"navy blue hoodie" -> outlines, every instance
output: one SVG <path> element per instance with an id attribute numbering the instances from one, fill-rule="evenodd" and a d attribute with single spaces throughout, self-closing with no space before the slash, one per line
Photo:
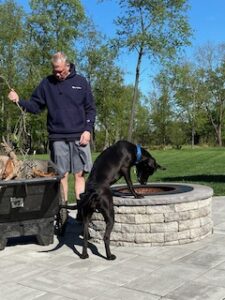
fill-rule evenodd
<path id="1" fill-rule="evenodd" d="M 76 73 L 74 65 L 71 63 L 70 74 L 64 81 L 57 80 L 54 75 L 51 75 L 42 80 L 38 87 L 34 91 L 29 101 L 23 100 L 19 100 L 19 105 L 23 107 L 28 112 L 36 114 L 47 108 L 48 112 L 47 117 L 47 127 L 50 140 L 67 140 L 79 139 L 80 135 L 85 131 L 91 132 L 94 125 L 96 113 L 94 100 L 88 83 L 85 78 L 77 74 Z"/>

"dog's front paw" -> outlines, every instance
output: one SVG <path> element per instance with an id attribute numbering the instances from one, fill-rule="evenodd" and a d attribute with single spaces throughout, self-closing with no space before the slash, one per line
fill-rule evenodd
<path id="1" fill-rule="evenodd" d="M 145 197 L 141 194 L 136 194 L 135 198 L 140 199 Z"/>
<path id="2" fill-rule="evenodd" d="M 107 260 L 115 260 L 116 258 L 116 256 L 112 254 L 108 257 L 107 256 Z"/>
<path id="3" fill-rule="evenodd" d="M 82 254 L 80 256 L 81 259 L 85 259 L 89 258 L 89 255 L 86 253 Z"/>

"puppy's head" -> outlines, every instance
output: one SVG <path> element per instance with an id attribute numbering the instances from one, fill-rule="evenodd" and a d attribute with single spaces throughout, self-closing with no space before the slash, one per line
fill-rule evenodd
<path id="1" fill-rule="evenodd" d="M 150 175 L 151 175 L 158 169 L 166 170 L 165 169 L 165 168 L 160 166 L 152 156 L 150 156 L 142 161 L 136 165 L 137 175 L 137 179 L 139 183 L 144 185 L 147 184 L 148 179 Z"/>

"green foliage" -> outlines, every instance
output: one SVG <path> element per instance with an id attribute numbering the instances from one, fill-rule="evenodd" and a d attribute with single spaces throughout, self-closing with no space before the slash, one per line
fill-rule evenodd
<path id="1" fill-rule="evenodd" d="M 180 46 L 183 46 L 189 44 L 189 38 L 191 31 L 187 19 L 186 13 L 189 7 L 185 0 L 170 1 L 164 0 L 155 0 L 151 1 L 147 0 L 135 1 L 119 0 L 118 2 L 123 12 L 124 12 L 122 16 L 117 18 L 116 24 L 119 26 L 117 31 L 121 45 L 128 47 L 129 50 L 133 51 L 138 47 L 143 48 L 146 54 L 151 55 L 163 55 L 163 57 L 174 54 Z"/>
<path id="2" fill-rule="evenodd" d="M 155 89 L 155 93 L 151 97 L 151 113 L 154 130 L 155 140 L 159 143 L 165 145 L 170 143 L 174 144 L 175 140 L 180 140 L 179 136 L 183 134 L 184 142 L 190 143 L 192 147 L 196 144 L 205 143 L 221 146 L 224 139 L 224 116 L 225 110 L 224 67 L 224 63 L 223 59 L 215 60 L 213 64 L 210 64 L 212 55 L 218 49 L 225 49 L 219 44 L 216 48 L 210 48 L 209 52 L 204 51 L 204 56 L 200 57 L 198 53 L 198 61 L 204 60 L 204 66 L 199 66 L 193 62 L 184 62 L 176 64 L 170 64 L 170 68 L 164 68 L 156 78 L 157 89 Z M 173 134 L 178 123 L 181 127 L 177 133 L 177 137 Z"/>
<path id="3" fill-rule="evenodd" d="M 90 27 L 88 31 L 88 37 L 93 37 L 85 45 L 82 51 L 83 54 L 86 59 L 82 60 L 81 69 L 84 71 L 92 86 L 97 108 L 96 137 L 96 145 L 97 149 L 102 149 L 111 144 L 116 140 L 126 137 L 128 129 L 128 123 L 127 121 L 128 115 L 127 113 L 132 92 L 132 88 L 124 86 L 122 77 L 123 75 L 121 70 L 116 65 L 115 61 L 117 57 L 117 52 L 115 48 L 110 45 L 112 43 L 104 44 L 102 40 L 102 36 L 96 31 L 94 27 Z"/>
<path id="4" fill-rule="evenodd" d="M 159 144 L 164 146 L 169 143 L 169 138 L 168 134 L 169 130 L 169 125 L 172 120 L 173 115 L 172 111 L 171 94 L 171 88 L 169 80 L 168 73 L 164 70 L 158 74 L 158 75 L 155 79 L 156 84 L 158 88 L 158 94 L 153 94 L 150 98 L 151 110 L 151 114 L 153 130 L 155 138 L 155 144 Z"/>
<path id="5" fill-rule="evenodd" d="M 97 107 L 97 113 L 95 149 L 100 151 L 120 139 L 126 139 L 132 134 L 132 141 L 148 146 L 159 145 L 165 147 L 169 145 L 179 147 L 185 143 L 198 144 L 222 145 L 225 140 L 224 100 L 225 96 L 224 82 L 225 78 L 225 44 L 217 45 L 206 45 L 199 49 L 196 61 L 175 63 L 174 56 L 182 46 L 188 44 L 191 32 L 186 15 L 189 8 L 186 0 L 177 0 L 171 1 L 163 0 L 117 1 L 121 10 L 119 16 L 116 20 L 118 37 L 110 41 L 95 29 L 95 24 L 86 15 L 80 0 L 57 1 L 49 0 L 30 0 L 30 13 L 25 13 L 23 9 L 12 0 L 5 0 L 0 3 L 0 17 L 1 21 L 0 36 L 0 74 L 4 79 L 0 79 L 0 123 L 1 135 L 13 142 L 21 145 L 31 143 L 31 147 L 41 152 L 46 152 L 48 148 L 48 136 L 46 128 L 46 112 L 37 116 L 26 114 L 26 131 L 21 136 L 17 133 L 20 127 L 21 112 L 18 107 L 7 100 L 8 85 L 12 86 L 22 99 L 29 99 L 32 92 L 42 79 L 51 73 L 50 57 L 55 51 L 63 50 L 75 64 L 77 69 L 87 77 L 92 87 Z M 145 55 L 151 59 L 151 64 L 146 64 L 144 68 L 151 69 L 154 61 L 166 63 L 161 65 L 160 71 L 155 80 L 155 86 L 149 97 L 144 97 L 139 89 L 142 60 Z M 124 84 L 124 70 L 118 67 L 119 47 L 124 47 L 137 53 L 137 61 L 134 85 L 128 86 Z"/>
<path id="6" fill-rule="evenodd" d="M 149 107 L 149 104 L 147 99 L 146 98 L 144 103 L 142 100 L 141 104 L 139 100 L 137 110 L 134 126 L 135 126 L 134 131 L 133 139 L 135 143 L 137 143 L 141 144 L 145 146 L 149 146 L 152 145 L 151 133 L 152 129 L 151 118 Z"/>
<path id="7" fill-rule="evenodd" d="M 80 27 L 85 18 L 84 10 L 79 0 L 61 1 L 42 1 L 30 0 L 31 12 L 25 16 L 21 8 L 17 6 L 14 2 L 9 0 L 0 6 L 0 10 L 1 18 L 7 26 L 1 27 L 0 32 L 1 41 L 0 46 L 1 52 L 4 58 L 4 72 L 10 84 L 17 91 L 21 98 L 29 98 L 32 92 L 42 79 L 51 72 L 50 59 L 51 55 L 57 51 L 63 51 L 74 60 L 76 52 L 73 44 L 80 34 Z M 45 151 L 47 147 L 46 114 L 42 114 L 36 117 L 30 115 L 26 116 L 27 126 L 29 129 L 27 140 L 31 134 L 31 147 Z M 18 144 L 20 137 L 15 135 L 16 125 L 20 117 L 20 112 L 18 108 L 8 102 L 7 107 L 3 101 L 4 106 L 3 131 L 7 131 L 13 133 L 8 136 L 8 140 L 13 140 Z M 18 116 L 15 118 L 10 118 L 13 114 Z"/>
<path id="8" fill-rule="evenodd" d="M 17 72 L 18 70 L 18 65 L 21 59 L 17 54 L 21 48 L 23 43 L 24 33 L 23 25 L 24 19 L 24 12 L 22 8 L 15 3 L 16 1 L 8 0 L 0 4 L 0 17 L 1 21 L 0 34 L 0 59 L 1 63 L 0 68 L 0 74 L 4 78 L 0 82 L 0 90 L 1 94 L 0 99 L 1 115 L 0 124 L 1 132 L 8 140 L 11 131 L 12 133 L 17 120 L 12 116 L 15 115 L 15 111 L 13 107 L 8 105 L 6 98 L 6 96 L 9 91 L 9 87 L 16 87 L 18 81 L 19 75 Z"/>
<path id="9" fill-rule="evenodd" d="M 177 106 L 177 111 L 179 114 L 179 119 L 184 121 L 188 124 L 191 137 L 190 138 L 193 147 L 194 146 L 195 140 L 195 136 L 200 128 L 204 123 L 206 118 L 206 114 L 202 109 L 204 98 L 205 90 L 201 80 L 202 76 L 202 70 L 195 68 L 193 64 L 187 63 L 182 64 L 174 66 L 173 69 L 173 79 L 172 77 L 173 84 L 174 96 L 175 102 Z"/>
<path id="10" fill-rule="evenodd" d="M 100 77 L 98 83 L 96 83 L 94 91 L 98 110 L 97 127 L 105 132 L 105 136 L 103 148 L 104 148 L 119 139 L 123 139 L 127 136 L 128 126 L 128 121 L 127 121 L 129 113 L 129 102 L 130 96 L 132 92 L 132 88 L 123 86 L 121 79 L 118 73 L 114 73 L 114 76 L 111 72 L 110 78 Z"/>
<path id="11" fill-rule="evenodd" d="M 30 4 L 32 11 L 32 13 L 28 21 L 33 31 L 34 37 L 38 44 L 42 46 L 47 53 L 52 53 L 59 51 L 64 51 L 69 54 L 74 54 L 72 48 L 73 44 L 75 40 L 80 34 L 79 28 L 85 17 L 83 8 L 79 0 L 58 1 L 50 0 L 31 0 Z"/>
<path id="12" fill-rule="evenodd" d="M 171 145 L 177 149 L 181 149 L 182 147 L 186 142 L 186 137 L 185 133 L 184 126 L 181 122 L 176 122 L 178 123 L 173 122 L 172 124 L 172 121 L 169 127 L 168 133 L 168 137 L 170 141 Z"/>
<path id="13" fill-rule="evenodd" d="M 203 100 L 204 98 L 203 106 L 206 112 L 208 118 L 214 131 L 215 140 L 218 145 L 222 147 L 223 139 L 224 124 L 225 102 L 225 91 L 224 87 L 225 71 L 224 63 L 225 55 L 225 44 L 223 43 L 217 45 L 213 45 L 208 43 L 203 47 L 199 48 L 197 57 L 202 75 L 200 79 L 204 88 Z"/>

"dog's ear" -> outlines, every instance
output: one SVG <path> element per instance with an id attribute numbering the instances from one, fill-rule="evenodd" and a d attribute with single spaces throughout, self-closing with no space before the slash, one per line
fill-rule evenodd
<path id="1" fill-rule="evenodd" d="M 165 169 L 167 168 L 163 167 L 157 163 L 157 169 L 163 170 L 167 170 Z"/>
<path id="2" fill-rule="evenodd" d="M 148 165 L 152 168 L 156 170 L 158 169 L 163 170 L 167 170 L 165 169 L 167 168 L 163 167 L 157 163 L 153 157 L 149 157 L 151 158 L 148 158 Z"/>
<path id="3" fill-rule="evenodd" d="M 156 168 L 157 164 L 154 158 L 153 157 L 149 157 L 146 161 L 149 167 L 153 168 L 154 169 L 158 168 L 157 167 Z"/>

